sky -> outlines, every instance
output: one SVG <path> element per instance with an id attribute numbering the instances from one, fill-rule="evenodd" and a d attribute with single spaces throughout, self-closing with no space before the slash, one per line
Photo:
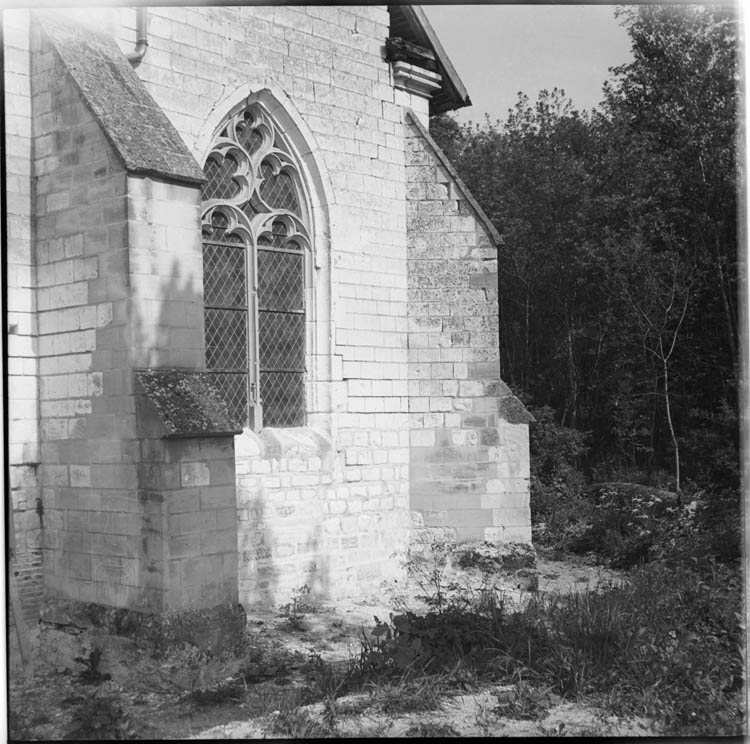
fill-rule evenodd
<path id="1" fill-rule="evenodd" d="M 563 88 L 578 109 L 589 109 L 600 103 L 602 85 L 609 77 L 608 68 L 631 61 L 629 36 L 614 17 L 615 5 L 481 5 L 458 4 L 422 6 L 469 94 L 473 105 L 457 111 L 459 121 L 483 122 L 487 112 L 492 120 L 505 119 L 508 109 L 514 107 L 519 91 L 525 92 L 533 102 L 541 89 Z"/>

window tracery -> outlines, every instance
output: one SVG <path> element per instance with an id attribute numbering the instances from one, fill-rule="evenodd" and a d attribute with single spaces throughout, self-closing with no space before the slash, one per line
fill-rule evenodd
<path id="1" fill-rule="evenodd" d="M 305 263 L 311 248 L 308 207 L 298 167 L 276 124 L 256 101 L 230 117 L 213 141 L 204 169 L 207 180 L 203 190 L 202 217 L 204 267 L 204 294 L 207 372 L 212 373 L 232 412 L 243 424 L 257 429 L 263 426 L 298 426 L 305 423 Z"/>

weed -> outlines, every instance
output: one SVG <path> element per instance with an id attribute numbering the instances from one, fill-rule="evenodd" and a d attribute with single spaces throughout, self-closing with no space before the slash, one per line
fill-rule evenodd
<path id="1" fill-rule="evenodd" d="M 428 737 L 432 738 L 443 737 L 459 737 L 460 735 L 454 728 L 447 724 L 427 722 L 420 722 L 405 731 L 404 736 L 408 738 L 411 737 Z"/>
<path id="2" fill-rule="evenodd" d="M 538 728 L 541 734 L 546 737 L 560 737 L 564 736 L 565 724 L 564 722 L 560 722 L 556 727 L 545 727 L 541 724 L 538 724 Z"/>
<path id="3" fill-rule="evenodd" d="M 111 679 L 110 674 L 100 672 L 98 667 L 102 656 L 102 650 L 95 648 L 89 652 L 88 658 L 82 657 L 75 657 L 75 661 L 85 666 L 85 670 L 79 673 L 79 677 L 84 683 L 91 684 L 97 684 Z"/>
<path id="4" fill-rule="evenodd" d="M 329 730 L 326 726 L 315 720 L 305 711 L 296 710 L 280 711 L 276 716 L 272 725 L 272 729 L 273 733 L 286 737 L 293 738 L 330 738 L 331 734 Z"/>
<path id="5" fill-rule="evenodd" d="M 408 555 L 407 568 L 412 579 L 423 593 L 416 596 L 432 608 L 441 611 L 447 602 L 449 588 L 444 582 L 444 574 L 452 547 L 442 543 L 432 543 L 428 554 L 421 553 Z"/>
<path id="6" fill-rule="evenodd" d="M 25 713 L 13 710 L 8 710 L 7 726 L 9 740 L 17 741 L 22 740 L 32 740 L 32 735 L 30 723 Z"/>
<path id="7" fill-rule="evenodd" d="M 494 710 L 495 714 L 501 717 L 522 720 L 532 720 L 544 718 L 552 704 L 551 688 L 542 689 L 532 686 L 518 675 L 518 681 L 512 689 L 500 691 L 497 695 L 498 705 Z"/>
<path id="8" fill-rule="evenodd" d="M 67 740 L 121 740 L 138 738 L 135 724 L 113 698 L 94 695 L 85 702 L 75 711 L 71 725 L 63 738 Z"/>
<path id="9" fill-rule="evenodd" d="M 301 631 L 307 630 L 303 622 L 306 614 L 317 612 L 318 606 L 308 599 L 311 589 L 307 584 L 293 590 L 291 601 L 280 607 L 280 611 L 286 615 L 290 629 Z"/>
<path id="10" fill-rule="evenodd" d="M 243 680 L 234 680 L 221 684 L 213 689 L 201 689 L 193 690 L 182 698 L 182 702 L 189 702 L 202 707 L 216 706 L 228 703 L 237 703 L 244 699 L 247 689 L 247 687 Z"/>
<path id="11" fill-rule="evenodd" d="M 322 699 L 335 699 L 350 690 L 353 682 L 352 677 L 352 669 L 348 664 L 346 670 L 342 670 L 336 665 L 324 662 L 317 656 L 318 662 L 314 670 L 314 676 L 316 692 Z"/>
<path id="12" fill-rule="evenodd" d="M 288 712 L 312 703 L 319 699 L 313 690 L 307 686 L 295 687 L 297 686 L 279 688 L 275 687 L 248 688 L 244 702 L 245 708 L 251 717 L 256 717 L 268 715 L 276 711 Z"/>
<path id="13" fill-rule="evenodd" d="M 323 700 L 323 717 L 326 725 L 331 735 L 336 733 L 338 718 L 340 712 L 337 699 L 347 689 L 351 686 L 352 680 L 349 668 L 343 675 L 333 664 L 327 664 L 321 662 L 316 678 L 316 697 L 321 696 Z"/>
<path id="14" fill-rule="evenodd" d="M 370 682 L 370 692 L 374 703 L 378 705 L 384 713 L 391 715 L 437 710 L 441 703 L 441 692 L 444 687 L 444 678 L 417 674 L 407 672 L 397 679 L 390 681 L 386 684 L 375 682 Z"/>

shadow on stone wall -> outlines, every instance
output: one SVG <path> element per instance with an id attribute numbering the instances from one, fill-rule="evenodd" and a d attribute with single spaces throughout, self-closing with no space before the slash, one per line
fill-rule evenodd
<path id="1" fill-rule="evenodd" d="M 338 523 L 339 518 L 326 512 L 331 490 L 330 478 L 333 466 L 330 440 L 313 430 L 304 427 L 297 429 L 267 429 L 260 435 L 247 430 L 234 438 L 234 482 L 236 489 L 232 539 L 236 542 L 237 582 L 240 600 L 247 608 L 277 609 L 291 600 L 297 590 L 306 585 L 310 590 L 310 599 L 324 600 L 337 592 L 332 575 L 339 536 L 327 534 L 326 520 Z M 133 359 L 135 367 L 204 367 L 203 293 L 195 290 L 195 278 L 174 258 L 168 276 L 162 278 L 158 299 L 132 304 Z M 164 493 L 169 539 L 174 539 L 173 529 L 184 530 L 186 539 L 200 534 L 205 528 L 201 519 L 173 518 L 169 500 L 181 499 L 180 493 L 168 488 Z M 142 556 L 141 581 L 149 582 L 149 564 L 148 556 Z M 147 534 L 149 518 L 144 515 L 143 530 Z M 208 469 L 213 478 L 213 465 L 209 462 Z M 149 497 L 159 499 L 158 493 Z"/>

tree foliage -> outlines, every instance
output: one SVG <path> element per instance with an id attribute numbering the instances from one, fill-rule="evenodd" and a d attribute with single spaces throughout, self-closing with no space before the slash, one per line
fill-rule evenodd
<path id="1" fill-rule="evenodd" d="M 462 126 L 446 115 L 433 120 L 432 132 L 505 240 L 499 251 L 502 373 L 507 382 L 526 393 L 537 406 L 550 406 L 560 425 L 588 432 L 589 449 L 583 463 L 593 477 L 610 478 L 633 472 L 646 473 L 679 489 L 683 478 L 730 488 L 737 488 L 737 383 L 737 133 L 738 29 L 736 15 L 728 8 L 695 6 L 636 6 L 616 11 L 631 37 L 633 61 L 613 69 L 599 110 L 578 112 L 562 90 L 543 91 L 534 104 L 522 94 L 504 121 Z"/>

